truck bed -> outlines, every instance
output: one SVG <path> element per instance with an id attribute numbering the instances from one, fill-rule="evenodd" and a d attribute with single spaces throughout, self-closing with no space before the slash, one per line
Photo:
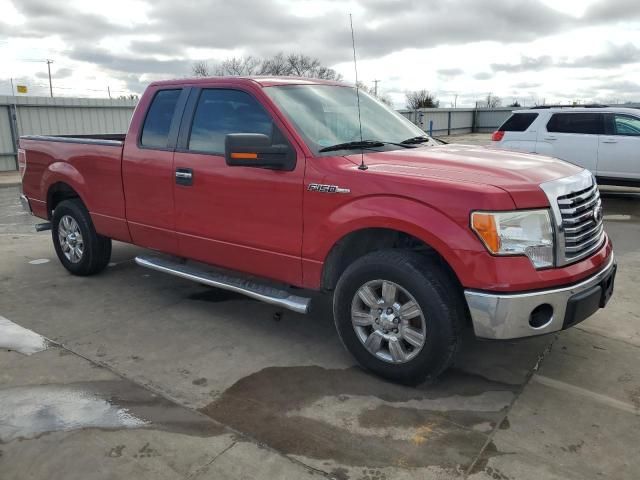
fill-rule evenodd
<path id="1" fill-rule="evenodd" d="M 126 135 L 125 133 L 120 133 L 116 134 L 91 134 L 69 135 L 31 135 L 21 136 L 20 139 L 28 140 L 45 141 L 88 144 L 111 145 L 120 145 L 124 142 Z"/>
<path id="2" fill-rule="evenodd" d="M 76 192 L 90 213 L 97 232 L 106 236 L 127 241 L 129 237 L 125 219 L 125 206 L 121 171 L 125 134 L 93 134 L 95 135 L 20 136 L 19 164 L 22 175 L 23 194 L 29 199 L 33 211 L 36 216 L 43 218 L 49 218 L 52 204 L 70 189 Z"/>

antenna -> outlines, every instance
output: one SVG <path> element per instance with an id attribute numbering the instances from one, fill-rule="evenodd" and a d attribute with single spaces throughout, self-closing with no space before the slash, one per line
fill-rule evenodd
<path id="1" fill-rule="evenodd" d="M 349 14 L 352 40 L 354 67 L 356 82 L 357 107 L 358 111 L 358 117 L 360 138 L 360 142 L 363 142 L 361 115 L 360 107 L 359 88 L 358 75 L 357 70 L 356 51 L 354 33 L 352 17 L 352 14 Z M 357 169 L 364 170 L 368 169 L 364 162 L 364 149 L 361 148 L 361 163 Z"/>

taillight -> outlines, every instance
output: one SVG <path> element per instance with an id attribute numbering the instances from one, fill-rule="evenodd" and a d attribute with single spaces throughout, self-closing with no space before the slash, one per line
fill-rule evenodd
<path id="1" fill-rule="evenodd" d="M 505 132 L 500 130 L 493 132 L 491 139 L 492 139 L 492 141 L 500 141 L 503 139 Z"/>
<path id="2" fill-rule="evenodd" d="M 26 155 L 26 151 L 24 149 L 20 148 L 18 150 L 18 165 L 21 178 L 24 177 L 27 165 Z"/>

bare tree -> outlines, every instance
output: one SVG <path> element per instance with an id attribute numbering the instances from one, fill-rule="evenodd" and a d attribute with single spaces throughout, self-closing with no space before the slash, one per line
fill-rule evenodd
<path id="1" fill-rule="evenodd" d="M 406 94 L 406 105 L 408 109 L 412 110 L 416 110 L 422 108 L 438 108 L 440 103 L 432 93 L 425 89 L 421 89 L 423 90 L 408 92 Z"/>
<path id="2" fill-rule="evenodd" d="M 259 73 L 263 75 L 285 76 L 290 74 L 289 64 L 287 59 L 282 52 L 280 52 L 272 57 L 263 60 Z"/>
<path id="3" fill-rule="evenodd" d="M 376 94 L 374 89 L 359 81 L 357 84 L 358 88 L 366 92 L 370 95 L 377 99 L 381 102 L 389 106 L 393 106 L 393 102 L 389 96 L 383 93 L 379 92 Z"/>
<path id="4" fill-rule="evenodd" d="M 252 56 L 228 58 L 217 64 L 211 72 L 206 62 L 196 62 L 192 67 L 193 74 L 197 76 L 224 76 L 228 75 L 233 76 L 267 75 L 280 76 L 298 76 L 334 80 L 341 80 L 342 76 L 333 69 L 322 65 L 319 59 L 298 53 L 285 54 L 281 52 L 271 57 L 261 59 Z"/>
<path id="5" fill-rule="evenodd" d="M 502 100 L 500 97 L 496 96 L 491 93 L 489 93 L 486 98 L 484 104 L 485 108 L 497 108 L 501 106 L 502 104 Z"/>
<path id="6" fill-rule="evenodd" d="M 210 71 L 209 67 L 207 63 L 203 61 L 197 61 L 199 62 L 195 62 L 192 66 L 192 74 L 197 77 L 205 77 L 210 76 Z"/>
<path id="7" fill-rule="evenodd" d="M 214 72 L 214 76 L 249 76 L 258 74 L 262 61 L 256 57 L 250 56 L 245 57 L 232 57 L 227 59 L 216 65 Z"/>

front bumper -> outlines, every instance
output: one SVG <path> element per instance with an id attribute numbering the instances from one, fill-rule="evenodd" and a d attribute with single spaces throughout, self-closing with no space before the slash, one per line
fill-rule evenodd
<path id="1" fill-rule="evenodd" d="M 612 254 L 605 267 L 594 275 L 576 284 L 570 286 L 522 293 L 494 293 L 472 290 L 465 290 L 465 295 L 469 308 L 476 337 L 491 339 L 513 339 L 555 332 L 573 325 L 585 319 L 604 306 L 611 296 L 617 265 Z"/>
<path id="2" fill-rule="evenodd" d="M 29 199 L 23 194 L 21 194 L 20 197 L 20 201 L 23 209 L 27 212 L 31 214 L 33 213 L 32 210 Z"/>

